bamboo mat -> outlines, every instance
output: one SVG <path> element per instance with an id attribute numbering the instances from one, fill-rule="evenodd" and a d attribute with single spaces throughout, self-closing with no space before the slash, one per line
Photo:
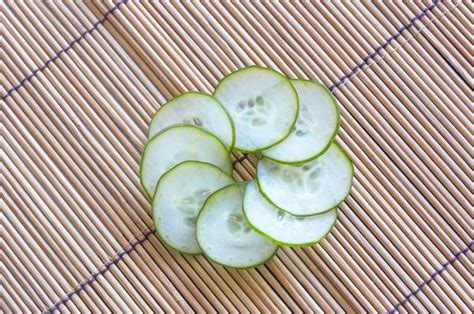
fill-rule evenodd
<path id="1" fill-rule="evenodd" d="M 399 312 L 472 312 L 473 180 L 473 5 L 470 1 L 358 2 L 131 2 L 89 1 L 81 2 L 25 1 L 2 1 L 1 100 L 2 313 L 54 311 L 69 312 Z M 354 162 L 355 178 L 352 192 L 339 211 L 339 219 L 332 233 L 316 246 L 298 249 L 280 249 L 276 257 L 264 266 L 248 271 L 228 270 L 208 262 L 205 258 L 184 256 L 164 246 L 154 234 L 149 203 L 139 183 L 138 169 L 150 116 L 168 99 L 190 89 L 210 92 L 224 75 L 251 63 L 272 67 L 291 77 L 312 79 L 330 86 L 341 107 L 342 123 L 338 141 Z M 255 158 L 235 153 L 235 177 L 244 181 L 255 175 Z"/>

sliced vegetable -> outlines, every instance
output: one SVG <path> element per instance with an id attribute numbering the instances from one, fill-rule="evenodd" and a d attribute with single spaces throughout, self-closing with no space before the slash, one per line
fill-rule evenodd
<path id="1" fill-rule="evenodd" d="M 160 108 L 151 120 L 148 135 L 149 140 L 162 130 L 170 126 L 178 124 L 191 124 L 209 131 L 221 140 L 230 151 L 232 149 L 234 141 L 234 129 L 232 121 L 229 115 L 217 99 L 210 95 L 198 92 L 187 92 L 171 100 Z"/>
<path id="2" fill-rule="evenodd" d="M 252 152 L 265 149 L 280 142 L 286 138 L 295 124 L 298 112 L 298 97 L 294 88 L 289 80 L 279 73 L 273 70 L 256 66 L 250 66 L 237 71 L 230 74 L 220 81 L 214 93 L 215 97 L 219 100 L 229 113 L 235 125 L 236 132 L 235 149 L 243 151 Z"/>
<path id="3" fill-rule="evenodd" d="M 190 125 L 179 125 L 166 128 L 153 137 L 147 144 L 144 150 L 141 164 L 140 175 L 142 184 L 150 197 L 154 194 L 157 182 L 163 174 L 174 166 L 181 162 L 189 160 L 208 162 L 217 166 L 230 175 L 232 172 L 232 165 L 229 154 L 224 144 L 216 137 L 206 130 Z"/>
<path id="4" fill-rule="evenodd" d="M 329 147 L 333 141 L 337 133 L 339 125 L 339 113 L 337 103 L 331 93 L 325 86 L 311 81 L 301 80 L 290 80 L 297 92 L 299 100 L 299 113 L 297 121 L 290 134 L 284 141 L 262 152 L 264 156 L 273 160 L 284 163 L 299 163 L 313 159 L 325 152 Z"/>
<path id="5" fill-rule="evenodd" d="M 205 255 L 210 259 L 217 263 L 228 267 L 237 268 L 246 268 L 255 267 L 266 262 L 274 255 L 278 247 L 269 240 L 255 232 L 248 226 L 243 215 L 242 206 L 242 202 L 244 186 L 241 184 L 234 184 L 223 188 L 213 193 L 205 202 L 202 209 L 197 218 L 196 229 L 197 240 Z"/>
<path id="6" fill-rule="evenodd" d="M 247 184 L 245 191 L 243 207 L 245 216 L 250 226 L 256 231 L 278 244 L 286 246 L 309 246 L 323 239 L 330 231 L 336 222 L 337 216 L 337 210 L 335 209 L 319 215 L 304 217 L 299 217 L 291 215 L 277 208 L 270 203 L 263 197 L 258 189 L 257 182 L 254 180 Z"/>
<path id="7" fill-rule="evenodd" d="M 334 143 L 330 147 L 325 153 L 316 159 L 306 163 L 294 165 L 282 164 L 268 159 L 264 159 L 260 161 L 257 167 L 257 177 L 260 190 L 267 200 L 280 209 L 296 216 L 307 216 L 324 213 L 338 206 L 346 197 L 349 193 L 352 184 L 353 168 L 351 161 L 340 147 Z"/>
<path id="8" fill-rule="evenodd" d="M 213 96 L 198 92 L 185 93 L 169 101 L 155 114 L 150 123 L 148 141 L 143 152 L 140 171 L 141 183 L 152 200 L 153 218 L 157 233 L 166 244 L 183 253 L 195 255 L 202 253 L 211 260 L 226 267 L 246 269 L 258 266 L 269 260 L 281 245 L 296 247 L 312 245 L 325 237 L 334 226 L 337 218 L 337 207 L 349 194 L 353 177 L 353 166 L 346 154 L 334 141 L 340 122 L 337 103 L 329 90 L 321 84 L 304 80 L 290 80 L 274 70 L 257 66 L 250 66 L 231 73 L 220 81 Z M 233 170 L 230 155 L 233 149 L 256 154 L 263 158 L 258 161 L 256 179 L 246 183 L 236 183 L 231 176 Z"/>
<path id="9" fill-rule="evenodd" d="M 153 217 L 157 232 L 161 239 L 170 246 L 181 252 L 189 254 L 198 254 L 202 252 L 197 243 L 195 233 L 195 223 L 197 215 L 207 197 L 215 191 L 223 187 L 235 182 L 232 178 L 217 167 L 208 163 L 193 161 L 185 161 L 175 166 L 164 174 L 159 181 L 156 190 L 153 200 Z"/>

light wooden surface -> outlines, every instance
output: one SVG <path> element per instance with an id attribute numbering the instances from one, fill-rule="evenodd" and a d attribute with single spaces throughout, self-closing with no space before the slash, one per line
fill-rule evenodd
<path id="1" fill-rule="evenodd" d="M 429 311 L 472 312 L 473 106 L 472 3 L 468 1 L 416 2 L 219 2 L 129 2 L 114 8 L 114 2 L 3 1 L 2 5 L 1 100 L 2 311 L 6 313 L 39 312 L 57 308 L 64 312 L 344 312 Z M 228 270 L 210 263 L 204 257 L 186 257 L 164 246 L 155 235 L 149 235 L 153 225 L 148 201 L 138 180 L 139 162 L 150 117 L 168 99 L 188 90 L 211 92 L 223 75 L 249 64 L 270 66 L 290 77 L 313 79 L 331 87 L 341 107 L 342 125 L 337 141 L 348 153 L 356 168 L 353 190 L 340 209 L 336 227 L 324 241 L 310 248 L 280 250 L 271 262 L 254 270 L 244 271 Z M 244 181 L 254 176 L 256 160 L 252 156 L 235 164 L 235 177 Z"/>

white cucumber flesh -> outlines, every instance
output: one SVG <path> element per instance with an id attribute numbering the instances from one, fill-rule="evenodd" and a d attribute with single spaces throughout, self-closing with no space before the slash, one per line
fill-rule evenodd
<path id="1" fill-rule="evenodd" d="M 353 173 L 353 168 L 352 163 L 343 150 L 334 142 L 325 153 L 317 158 L 305 163 L 299 164 L 286 164 L 280 163 L 267 159 L 262 159 L 257 166 L 257 177 L 259 188 L 267 200 L 280 209 L 296 216 L 309 216 L 323 213 L 337 207 L 346 197 L 349 194 L 352 183 Z"/>
<path id="2" fill-rule="evenodd" d="M 339 112 L 337 102 L 331 93 L 325 86 L 311 81 L 299 80 L 290 80 L 297 92 L 299 100 L 299 113 L 298 118 L 289 136 L 282 142 L 262 152 L 264 156 L 273 160 L 284 163 L 299 163 L 311 160 L 325 152 L 329 147 L 333 141 L 337 133 L 339 126 Z"/>
<path id="3" fill-rule="evenodd" d="M 235 148 L 240 151 L 255 152 L 265 149 L 280 142 L 286 138 L 295 124 L 298 112 L 298 96 L 290 80 L 274 70 L 256 66 L 250 66 L 232 73 L 222 79 L 216 88 L 214 95 L 226 109 L 233 121 L 236 133 Z"/>
<path id="4" fill-rule="evenodd" d="M 198 243 L 206 256 L 213 261 L 224 266 L 234 268 L 248 268 L 255 267 L 264 263 L 274 255 L 278 246 L 266 238 L 252 230 L 246 222 L 243 213 L 242 206 L 244 185 L 240 184 L 234 184 L 223 188 L 213 193 L 205 202 L 198 216 L 196 224 L 196 234 Z"/>
<path id="5" fill-rule="evenodd" d="M 216 137 L 206 130 L 190 125 L 178 125 L 164 129 L 149 140 L 144 150 L 141 164 L 140 175 L 142 184 L 150 197 L 152 197 L 155 191 L 156 185 L 162 175 L 174 166 L 181 162 L 191 160 L 207 162 L 215 165 L 228 174 L 232 174 L 232 165 L 229 153 L 223 143 Z"/>
<path id="6" fill-rule="evenodd" d="M 158 182 L 152 205 L 153 209 L 153 217 L 156 229 L 158 234 L 163 241 L 170 246 L 183 253 L 190 254 L 200 254 L 201 250 L 198 245 L 195 234 L 195 222 L 202 205 L 209 195 L 221 188 L 235 182 L 231 177 L 215 166 L 208 163 L 193 161 L 187 161 L 177 165 L 165 173 Z"/>
<path id="7" fill-rule="evenodd" d="M 336 222 L 337 216 L 337 208 L 322 214 L 306 217 L 299 217 L 291 215 L 277 208 L 270 203 L 263 197 L 258 189 L 257 182 L 254 180 L 247 184 L 244 197 L 244 213 L 248 223 L 254 230 L 280 245 L 295 247 L 299 247 L 313 245 L 325 237 L 330 231 Z"/>
<path id="8" fill-rule="evenodd" d="M 232 121 L 229 115 L 217 99 L 210 95 L 198 92 L 187 92 L 169 101 L 161 107 L 153 117 L 150 123 L 148 134 L 148 138 L 150 139 L 162 130 L 170 126 L 178 124 L 190 124 L 207 130 L 220 139 L 230 151 L 232 149 L 234 141 L 234 129 Z"/>

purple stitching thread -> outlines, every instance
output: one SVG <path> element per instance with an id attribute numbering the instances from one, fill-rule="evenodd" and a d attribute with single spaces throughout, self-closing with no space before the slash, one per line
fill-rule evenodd
<path id="1" fill-rule="evenodd" d="M 411 292 L 401 301 L 394 305 L 394 308 L 389 312 L 387 313 L 392 314 L 396 313 L 397 309 L 398 308 L 408 302 L 408 299 L 416 294 L 421 291 L 423 287 L 427 285 L 432 281 L 433 281 L 435 277 L 439 275 L 444 271 L 446 270 L 448 266 L 452 264 L 459 259 L 460 256 L 468 252 L 474 244 L 474 241 L 471 241 L 465 249 L 456 253 L 453 258 L 444 264 L 443 263 L 442 268 L 441 268 L 432 274 L 430 275 L 429 279 L 420 284 L 415 290 Z"/>
<path id="2" fill-rule="evenodd" d="M 416 21 L 420 19 L 424 16 L 435 7 L 438 3 L 443 0 L 435 0 L 432 5 L 423 9 L 421 12 L 412 19 L 411 19 L 409 23 L 400 29 L 393 35 L 382 45 L 376 48 L 374 52 L 373 52 L 367 56 L 362 60 L 363 62 L 359 64 L 352 69 L 344 76 L 337 82 L 329 88 L 332 92 L 336 88 L 337 88 L 341 85 L 348 79 L 355 74 L 357 70 L 361 68 L 368 63 L 368 61 L 378 55 L 381 50 L 385 48 L 394 40 L 401 36 L 403 32 L 409 28 L 409 27 L 413 26 Z"/>
<path id="3" fill-rule="evenodd" d="M 97 29 L 99 25 L 103 24 L 108 18 L 110 14 L 119 9 L 120 5 L 124 4 L 129 0 L 121 0 L 105 13 L 103 17 L 94 24 L 92 28 L 87 30 L 82 33 L 76 38 L 65 48 L 59 51 L 50 59 L 42 66 L 34 70 L 31 74 L 24 78 L 16 85 L 8 90 L 6 94 L 1 97 L 1 100 L 4 101 L 8 97 L 15 91 L 22 87 L 25 83 L 31 80 L 37 73 L 45 70 L 48 66 L 59 58 L 63 54 L 70 50 L 77 43 L 88 34 L 92 33 L 93 31 Z"/>
<path id="4" fill-rule="evenodd" d="M 139 245 L 143 243 L 154 233 L 155 229 L 153 229 L 145 233 L 143 238 L 134 242 L 130 247 L 126 250 L 121 251 L 115 258 L 103 265 L 103 269 L 96 272 L 88 279 L 84 282 L 80 283 L 74 290 L 69 293 L 44 313 L 52 313 L 60 308 L 59 306 L 63 305 L 72 298 L 72 296 L 80 294 L 86 287 L 90 285 L 97 280 L 98 276 L 102 275 L 109 271 L 111 267 L 121 261 L 124 256 L 129 254 Z"/>

